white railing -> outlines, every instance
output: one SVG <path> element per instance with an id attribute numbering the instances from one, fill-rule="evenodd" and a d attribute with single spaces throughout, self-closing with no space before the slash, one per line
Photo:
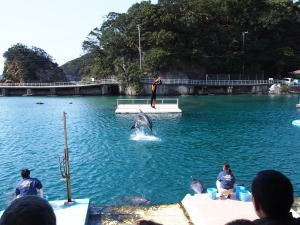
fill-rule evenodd
<path id="1" fill-rule="evenodd" d="M 162 84 L 175 85 L 197 85 L 201 86 L 205 85 L 210 86 L 234 86 L 253 85 L 270 85 L 274 83 L 274 81 L 270 80 L 202 80 L 184 79 L 162 79 Z M 140 81 L 145 84 L 151 84 L 155 81 L 154 80 L 153 78 L 141 78 Z"/>
<path id="2" fill-rule="evenodd" d="M 235 86 L 256 85 L 271 85 L 275 82 L 271 80 L 204 80 L 182 79 L 162 79 L 162 84 L 173 85 L 181 85 L 204 86 Z M 112 79 L 104 79 L 100 80 L 97 80 L 93 82 L 65 82 L 43 83 L 0 83 L 0 87 L 46 87 L 44 86 L 50 87 L 61 86 L 59 87 L 67 86 L 71 87 L 72 86 L 89 86 L 105 84 L 119 84 L 118 80 Z M 152 84 L 154 79 L 150 78 L 143 78 L 139 81 L 144 84 Z"/>
<path id="3" fill-rule="evenodd" d="M 117 105 L 124 104 L 145 104 L 150 105 L 151 101 L 150 97 L 149 99 L 117 99 Z M 178 107 L 179 102 L 178 98 L 167 98 L 165 99 L 156 99 L 156 104 L 176 104 Z"/>
<path id="4" fill-rule="evenodd" d="M 113 79 L 101 79 L 103 80 L 99 80 L 92 82 L 61 82 L 43 83 L 0 83 L 0 87 L 43 87 L 48 86 L 52 87 L 59 86 L 87 86 L 103 84 L 118 84 L 118 81 Z"/>

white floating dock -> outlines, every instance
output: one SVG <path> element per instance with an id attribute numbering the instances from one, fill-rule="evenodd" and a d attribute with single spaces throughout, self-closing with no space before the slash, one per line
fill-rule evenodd
<path id="1" fill-rule="evenodd" d="M 117 102 L 117 107 L 115 111 L 115 113 L 120 114 L 139 113 L 141 109 L 144 113 L 182 113 L 182 111 L 179 107 L 179 103 L 178 99 L 157 99 L 156 102 L 155 108 L 152 108 L 150 104 L 151 99 L 118 99 Z"/>

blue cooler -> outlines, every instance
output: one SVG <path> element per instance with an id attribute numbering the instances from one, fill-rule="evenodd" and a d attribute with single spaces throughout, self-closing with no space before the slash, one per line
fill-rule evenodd
<path id="1" fill-rule="evenodd" d="M 245 190 L 247 189 L 243 186 L 235 186 L 235 189 L 236 199 L 240 199 L 240 194 L 239 196 L 240 191 Z"/>
<path id="2" fill-rule="evenodd" d="M 240 200 L 245 202 L 248 201 L 249 201 L 250 194 L 248 190 L 240 190 L 239 195 Z"/>
<path id="3" fill-rule="evenodd" d="M 208 197 L 213 200 L 215 200 L 216 199 L 217 189 L 215 188 L 207 188 Z"/>

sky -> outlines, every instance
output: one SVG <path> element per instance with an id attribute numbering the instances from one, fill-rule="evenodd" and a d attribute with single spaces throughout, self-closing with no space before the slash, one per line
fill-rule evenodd
<path id="1" fill-rule="evenodd" d="M 34 46 L 42 49 L 52 57 L 53 61 L 61 65 L 71 60 L 81 56 L 83 53 L 81 45 L 91 30 L 96 27 L 100 27 L 106 16 L 111 12 L 125 13 L 133 4 L 142 2 L 138 0 L 1 0 L 0 5 L 0 74 L 2 74 L 5 59 L 3 55 L 9 48 L 18 43 L 23 44 L 30 48 Z M 151 0 L 151 3 L 156 4 L 158 0 Z"/>

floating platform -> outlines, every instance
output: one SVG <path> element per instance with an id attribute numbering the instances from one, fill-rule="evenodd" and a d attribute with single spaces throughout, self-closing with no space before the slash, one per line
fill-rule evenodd
<path id="1" fill-rule="evenodd" d="M 179 107 L 179 102 L 178 98 L 174 99 L 157 99 L 156 102 L 155 108 L 152 108 L 150 104 L 151 100 L 149 99 L 118 99 L 117 102 L 117 107 L 115 111 L 115 113 L 120 114 L 128 114 L 133 113 L 133 114 L 141 112 L 140 111 L 140 110 L 147 114 L 152 113 L 156 114 L 165 113 L 182 113 L 182 111 Z"/>

